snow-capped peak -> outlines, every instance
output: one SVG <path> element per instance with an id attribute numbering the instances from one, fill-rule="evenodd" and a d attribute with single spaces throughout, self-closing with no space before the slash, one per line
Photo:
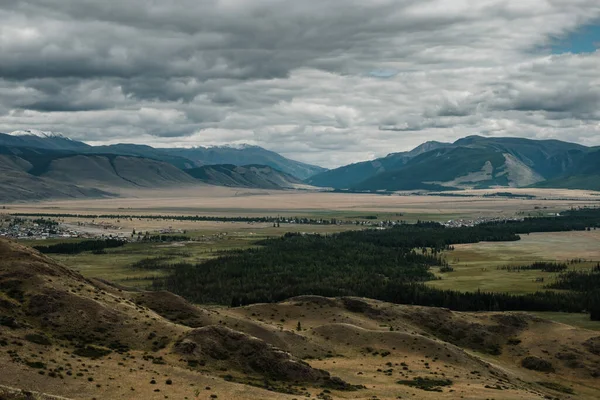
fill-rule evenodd
<path id="1" fill-rule="evenodd" d="M 44 131 L 33 129 L 28 129 L 26 130 L 19 130 L 9 133 L 9 135 L 16 136 L 34 136 L 42 138 L 54 138 L 69 139 L 62 134 L 49 131 Z"/>
<path id="2" fill-rule="evenodd" d="M 221 148 L 228 148 L 232 149 L 241 150 L 255 148 L 258 146 L 246 143 L 231 143 L 233 144 L 229 144 L 214 146 L 210 146 L 208 147 Z"/>

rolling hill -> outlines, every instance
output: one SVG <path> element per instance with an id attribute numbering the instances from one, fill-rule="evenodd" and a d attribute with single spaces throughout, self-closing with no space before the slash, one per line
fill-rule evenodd
<path id="1" fill-rule="evenodd" d="M 433 142 L 422 145 L 410 152 L 391 154 L 383 158 L 338 168 L 312 177 L 306 181 L 316 186 L 367 191 L 426 190 L 450 190 L 472 188 L 541 186 L 550 187 L 565 187 L 586 189 L 593 187 L 594 176 L 599 173 L 596 150 L 581 145 L 553 140 L 533 140 L 518 138 L 486 138 L 478 136 L 471 136 L 458 140 L 452 144 Z"/>
<path id="2" fill-rule="evenodd" d="M 0 387 L 0 398 L 10 399 L 59 397 L 68 399 L 167 398 L 252 399 L 334 398 L 361 399 L 413 398 L 418 399 L 460 398 L 471 399 L 596 399 L 600 388 L 597 378 L 600 361 L 600 337 L 597 332 L 556 323 L 520 312 L 454 312 L 446 309 L 394 304 L 361 298 L 302 296 L 278 303 L 234 307 L 194 305 L 171 293 L 136 291 L 84 276 L 25 246 L 0 238 Z M 30 391 L 43 394 L 24 395 Z"/>
<path id="3" fill-rule="evenodd" d="M 306 186 L 302 181 L 290 175 L 277 170 L 268 166 L 260 165 L 253 165 L 239 166 L 228 164 L 222 165 L 211 165 L 185 170 L 191 176 L 205 183 L 222 186 L 272 189 L 295 188 Z"/>

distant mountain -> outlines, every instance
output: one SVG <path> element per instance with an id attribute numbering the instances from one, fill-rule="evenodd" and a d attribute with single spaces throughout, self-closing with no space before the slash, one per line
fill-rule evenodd
<path id="1" fill-rule="evenodd" d="M 595 148 L 576 161 L 575 165 L 570 168 L 568 172 L 552 179 L 535 184 L 536 187 L 547 187 L 573 189 L 580 189 L 600 191 L 600 148 Z"/>
<path id="2" fill-rule="evenodd" d="M 0 201 L 31 200 L 50 198 L 70 198 L 108 196 L 113 195 L 113 191 L 119 188 L 156 188 L 197 184 L 198 182 L 181 170 L 167 163 L 145 158 L 118 155 L 84 154 L 35 148 L 21 148 L 0 146 Z"/>
<path id="3" fill-rule="evenodd" d="M 182 166 L 192 166 L 193 162 L 147 146 L 129 145 L 116 145 L 118 146 L 91 147 L 79 152 L 68 150 L 51 150 L 47 148 L 0 146 L 0 201 L 37 200 L 51 198 L 77 198 L 115 196 L 122 188 L 149 188 L 183 187 L 205 184 L 238 187 L 269 189 L 300 188 L 308 186 L 294 176 L 277 170 L 269 166 L 259 165 L 238 166 L 234 165 L 212 165 L 183 169 L 175 167 L 173 163 L 178 162 Z M 114 151 L 116 153 L 93 153 L 94 150 Z M 143 157 L 135 154 L 148 154 L 154 158 Z"/>
<path id="4" fill-rule="evenodd" d="M 409 161 L 413 158 L 426 152 L 445 147 L 451 144 L 445 143 L 430 141 L 423 144 L 408 152 L 401 152 L 389 154 L 385 157 L 370 161 L 360 162 L 324 172 L 313 176 L 305 181 L 310 184 L 321 187 L 330 187 L 338 189 L 347 189 L 352 188 L 361 182 L 379 174 L 401 168 Z"/>
<path id="5" fill-rule="evenodd" d="M 59 133 L 35 130 L 29 130 L 15 131 L 8 134 L 0 133 L 0 146 L 8 146 L 34 148 L 38 148 L 54 150 L 68 150 L 79 151 L 91 148 L 92 147 L 82 142 L 72 140 Z"/>
<path id="6" fill-rule="evenodd" d="M 261 165 L 254 165 L 238 166 L 230 164 L 212 165 L 186 170 L 189 175 L 205 183 L 222 186 L 272 189 L 299 188 L 306 185 L 298 179 L 290 175 L 267 166 Z"/>
<path id="7" fill-rule="evenodd" d="M 307 164 L 285 158 L 279 154 L 257 146 L 244 145 L 236 147 L 229 146 L 209 147 L 181 148 L 162 149 L 170 154 L 188 159 L 197 165 L 208 165 L 231 164 L 239 166 L 248 165 L 265 165 L 300 179 L 306 179 L 316 174 L 326 171 L 325 168 Z"/>
<path id="8" fill-rule="evenodd" d="M 392 154 L 376 160 L 346 166 L 313 176 L 306 182 L 316 186 L 366 191 L 425 190 L 446 190 L 470 188 L 487 188 L 496 186 L 521 187 L 548 183 L 557 185 L 574 175 L 589 176 L 595 172 L 587 168 L 594 163 L 593 149 L 581 145 L 554 140 L 533 140 L 518 138 L 486 138 L 479 136 L 470 136 L 451 143 L 428 142 L 409 152 Z M 575 181 L 569 181 L 570 185 L 580 186 L 583 177 Z"/>
<path id="9" fill-rule="evenodd" d="M 98 153 L 122 155 L 137 156 L 167 162 L 172 165 L 183 170 L 192 168 L 199 165 L 187 158 L 170 154 L 167 150 L 154 148 L 146 145 L 130 144 L 114 144 L 116 145 L 99 146 L 95 146 L 88 149 L 88 153 Z"/>
<path id="10" fill-rule="evenodd" d="M 71 151 L 92 154 L 108 154 L 136 156 L 167 162 L 181 169 L 188 169 L 208 165 L 231 164 L 239 166 L 248 165 L 266 165 L 302 180 L 306 179 L 316 174 L 326 171 L 325 168 L 303 163 L 286 158 L 275 152 L 256 146 L 247 145 L 183 148 L 154 148 L 148 145 L 130 144 L 118 144 L 102 146 L 92 146 L 69 138 L 59 133 L 29 129 L 5 134 L 0 133 L 0 146 L 35 148 L 63 151 Z"/>

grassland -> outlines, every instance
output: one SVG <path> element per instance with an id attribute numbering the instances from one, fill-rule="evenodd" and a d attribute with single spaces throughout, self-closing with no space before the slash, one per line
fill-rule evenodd
<path id="1" fill-rule="evenodd" d="M 446 258 L 453 268 L 454 272 L 442 273 L 437 273 L 441 280 L 432 281 L 427 284 L 438 288 L 465 291 L 473 291 L 477 290 L 521 294 L 544 290 L 544 286 L 552 281 L 557 274 L 535 270 L 516 272 L 511 272 L 497 269 L 503 266 L 527 265 L 536 261 L 567 262 L 578 258 L 583 261 L 570 264 L 569 269 L 589 269 L 600 260 L 600 230 L 587 232 L 535 233 L 528 235 L 522 235 L 521 241 L 513 242 L 496 242 L 456 245 L 454 251 L 446 252 Z M 543 282 L 537 280 L 543 278 Z"/>
<path id="2" fill-rule="evenodd" d="M 6 212 L 89 213 L 156 214 L 239 216 L 275 215 L 290 216 L 316 216 L 341 218 L 366 212 L 392 216 L 401 213 L 407 221 L 422 219 L 443 221 L 448 219 L 505 216 L 563 210 L 573 207 L 598 204 L 600 199 L 597 192 L 570 190 L 536 189 L 511 189 L 510 192 L 534 195 L 535 199 L 482 197 L 487 194 L 502 191 L 506 193 L 506 189 L 459 192 L 473 197 L 459 197 L 416 195 L 401 193 L 390 195 L 335 193 L 300 191 L 276 191 L 240 189 L 208 186 L 172 191 L 128 191 L 122 193 L 123 197 L 107 199 L 81 200 L 60 200 L 6 205 Z"/>

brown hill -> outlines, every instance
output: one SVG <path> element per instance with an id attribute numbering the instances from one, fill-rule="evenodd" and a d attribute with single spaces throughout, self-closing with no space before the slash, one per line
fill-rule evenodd
<path id="1" fill-rule="evenodd" d="M 272 399 L 314 398 L 329 399 L 465 398 L 524 399 L 597 399 L 600 392 L 600 335 L 596 332 L 555 323 L 523 313 L 459 313 L 441 309 L 391 304 L 359 298 L 328 298 L 304 296 L 276 304 L 259 304 L 240 308 L 200 307 L 168 292 L 135 292 L 104 282 L 88 279 L 24 246 L 0 239 L 0 398 L 8 398 L 7 387 L 78 399 L 146 398 L 151 399 L 177 398 Z"/>
<path id="2" fill-rule="evenodd" d="M 202 184 L 181 170 L 168 163 L 145 158 L 127 156 L 107 155 L 50 153 L 31 149 L 0 149 L 0 171 L 0 201 L 35 200 L 50 198 L 69 198 L 102 197 L 111 196 L 121 188 L 161 188 Z"/>

